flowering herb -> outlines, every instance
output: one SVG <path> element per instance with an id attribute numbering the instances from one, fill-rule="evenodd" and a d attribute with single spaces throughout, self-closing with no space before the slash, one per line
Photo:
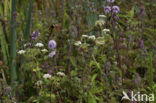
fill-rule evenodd
<path id="1" fill-rule="evenodd" d="M 54 40 L 50 40 L 48 46 L 49 48 L 53 50 L 54 49 L 56 48 L 56 42 Z"/>
<path id="2" fill-rule="evenodd" d="M 57 54 L 55 53 L 57 52 L 53 51 L 49 54 L 50 59 L 51 58 Z"/>
<path id="3" fill-rule="evenodd" d="M 117 6 L 113 6 L 113 13 L 117 14 L 120 10 L 121 9 Z"/>
<path id="4" fill-rule="evenodd" d="M 111 7 L 109 6 L 108 6 L 104 7 L 104 9 L 105 13 L 109 13 L 111 11 Z"/>
<path id="5" fill-rule="evenodd" d="M 35 40 L 39 37 L 37 36 L 41 33 L 37 30 L 35 31 L 34 31 L 31 37 L 34 41 Z"/>

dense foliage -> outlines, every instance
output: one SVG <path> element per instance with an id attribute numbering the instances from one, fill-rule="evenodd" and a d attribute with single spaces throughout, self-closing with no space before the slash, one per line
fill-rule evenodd
<path id="1" fill-rule="evenodd" d="M 156 101 L 156 51 L 156 0 L 1 0 L 0 3 L 0 103 L 82 103 L 120 103 L 123 95 L 123 91 L 127 92 L 127 93 L 132 91 L 147 94 L 153 93 Z M 130 103 L 133 101 L 123 100 L 122 103 Z M 137 103 L 134 100 L 133 103 Z"/>

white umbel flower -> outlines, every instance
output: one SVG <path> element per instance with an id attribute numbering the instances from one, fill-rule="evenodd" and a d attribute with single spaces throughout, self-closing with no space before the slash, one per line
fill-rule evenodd
<path id="1" fill-rule="evenodd" d="M 58 72 L 57 75 L 61 76 L 65 76 L 66 75 L 62 72 Z"/>
<path id="2" fill-rule="evenodd" d="M 106 32 L 110 32 L 110 30 L 108 29 L 104 29 L 101 31 Z"/>
<path id="3" fill-rule="evenodd" d="M 96 39 L 94 35 L 90 36 L 89 35 L 89 39 L 95 40 Z"/>
<path id="4" fill-rule="evenodd" d="M 44 52 L 48 52 L 48 50 L 47 49 L 43 49 L 40 51 Z"/>
<path id="5" fill-rule="evenodd" d="M 44 81 L 40 80 L 36 82 L 36 85 L 39 86 L 43 84 L 43 82 Z"/>
<path id="6" fill-rule="evenodd" d="M 106 16 L 104 15 L 99 15 L 99 18 L 106 18 Z"/>
<path id="7" fill-rule="evenodd" d="M 77 46 L 78 46 L 82 44 L 81 41 L 77 41 L 77 43 L 76 41 L 74 45 Z"/>
<path id="8" fill-rule="evenodd" d="M 19 49 L 18 54 L 23 54 L 27 51 L 23 50 L 20 50 Z"/>
<path id="9" fill-rule="evenodd" d="M 83 38 L 88 38 L 88 35 L 82 35 Z"/>
<path id="10" fill-rule="evenodd" d="M 45 79 L 51 78 L 51 75 L 49 74 L 44 74 L 43 77 Z"/>
<path id="11" fill-rule="evenodd" d="M 44 45 L 42 43 L 38 43 L 34 46 L 39 47 L 43 47 Z"/>

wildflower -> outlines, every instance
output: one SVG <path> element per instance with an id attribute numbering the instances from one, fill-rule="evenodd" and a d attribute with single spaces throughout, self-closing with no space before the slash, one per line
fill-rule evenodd
<path id="1" fill-rule="evenodd" d="M 95 23 L 96 26 L 100 26 L 100 27 L 104 25 L 105 23 L 105 21 L 103 20 L 97 20 Z"/>
<path id="2" fill-rule="evenodd" d="M 17 54 L 23 54 L 27 51 L 23 50 L 21 50 L 17 52 L 19 53 Z"/>
<path id="3" fill-rule="evenodd" d="M 54 40 L 50 40 L 49 43 L 49 45 L 48 45 L 50 49 L 55 49 L 56 45 L 56 42 Z"/>
<path id="4" fill-rule="evenodd" d="M 106 32 L 110 32 L 110 30 L 108 29 L 104 29 L 101 31 Z"/>
<path id="5" fill-rule="evenodd" d="M 52 70 L 48 70 L 48 74 L 52 75 L 50 74 L 52 74 Z"/>
<path id="6" fill-rule="evenodd" d="M 88 35 L 82 35 L 83 38 L 88 38 Z"/>
<path id="7" fill-rule="evenodd" d="M 89 39 L 95 40 L 95 36 L 93 35 L 94 36 L 89 36 Z"/>
<path id="8" fill-rule="evenodd" d="M 108 6 L 104 7 L 104 9 L 105 13 L 109 13 L 111 11 L 111 7 L 109 6 Z"/>
<path id="9" fill-rule="evenodd" d="M 39 47 L 43 47 L 44 45 L 42 43 L 38 43 L 34 46 Z"/>
<path id="10" fill-rule="evenodd" d="M 114 18 L 116 21 L 119 19 L 119 16 L 115 15 Z"/>
<path id="11" fill-rule="evenodd" d="M 40 80 L 36 82 L 36 85 L 39 86 L 43 84 L 43 82 L 44 81 Z"/>
<path id="12" fill-rule="evenodd" d="M 107 2 L 112 3 L 116 0 L 107 0 Z"/>
<path id="13" fill-rule="evenodd" d="M 113 13 L 117 14 L 120 10 L 121 9 L 117 6 L 113 6 Z"/>
<path id="14" fill-rule="evenodd" d="M 50 74 L 44 74 L 43 77 L 44 79 L 48 79 L 52 77 L 51 76 Z"/>
<path id="15" fill-rule="evenodd" d="M 77 43 L 76 41 L 74 45 L 77 46 L 78 46 L 82 44 L 81 41 L 77 41 Z"/>
<path id="16" fill-rule="evenodd" d="M 57 52 L 53 51 L 49 54 L 50 59 L 51 58 L 57 54 L 55 53 Z"/>
<path id="17" fill-rule="evenodd" d="M 49 64 L 46 62 L 44 62 L 44 68 L 49 68 Z"/>
<path id="18" fill-rule="evenodd" d="M 37 36 L 41 33 L 37 30 L 33 32 L 32 36 L 31 36 L 33 40 L 35 40 L 39 37 Z"/>
<path id="19" fill-rule="evenodd" d="M 105 43 L 104 37 L 98 37 L 95 42 L 96 42 L 96 44 L 100 45 L 104 45 Z"/>
<path id="20" fill-rule="evenodd" d="M 40 51 L 44 52 L 48 52 L 48 50 L 47 49 L 43 49 Z"/>
<path id="21" fill-rule="evenodd" d="M 62 72 L 58 72 L 57 75 L 61 76 L 65 76 L 66 75 Z"/>
<path id="22" fill-rule="evenodd" d="M 30 46 L 31 44 L 32 43 L 28 43 L 24 44 L 24 47 Z"/>
<path id="23" fill-rule="evenodd" d="M 142 48 L 143 50 L 144 46 L 144 41 L 143 40 L 139 40 L 138 44 L 140 48 Z"/>
<path id="24" fill-rule="evenodd" d="M 99 18 L 106 18 L 106 16 L 104 15 L 99 15 Z"/>

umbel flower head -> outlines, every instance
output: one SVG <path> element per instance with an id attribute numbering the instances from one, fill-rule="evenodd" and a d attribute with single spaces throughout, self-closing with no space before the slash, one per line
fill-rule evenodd
<path id="1" fill-rule="evenodd" d="M 50 40 L 48 46 L 49 48 L 53 50 L 53 48 L 54 50 L 56 46 L 56 42 L 54 40 Z"/>
<path id="2" fill-rule="evenodd" d="M 111 7 L 109 6 L 108 6 L 104 7 L 104 9 L 105 13 L 109 13 L 111 11 Z"/>
<path id="3" fill-rule="evenodd" d="M 107 2 L 112 3 L 116 0 L 107 0 Z"/>
<path id="4" fill-rule="evenodd" d="M 23 50 L 20 50 L 19 49 L 18 54 L 23 54 L 27 51 Z"/>
<path id="5" fill-rule="evenodd" d="M 113 6 L 113 13 L 117 14 L 120 10 L 121 9 L 117 6 Z"/>
<path id="6" fill-rule="evenodd" d="M 36 43 L 36 45 L 34 46 L 39 47 L 43 47 L 45 45 L 41 43 Z"/>

